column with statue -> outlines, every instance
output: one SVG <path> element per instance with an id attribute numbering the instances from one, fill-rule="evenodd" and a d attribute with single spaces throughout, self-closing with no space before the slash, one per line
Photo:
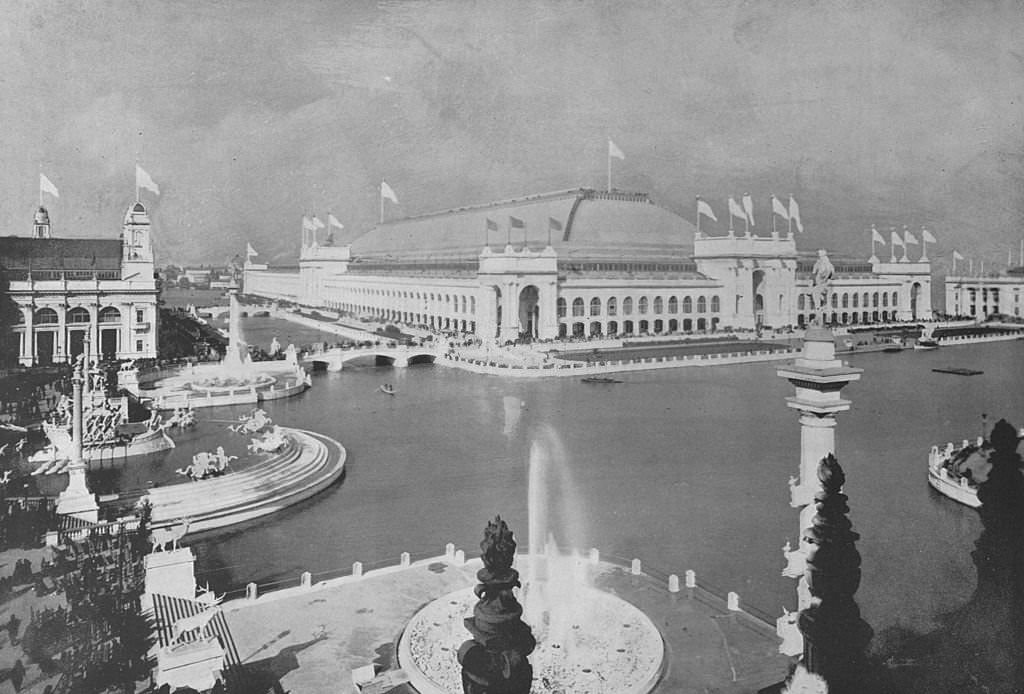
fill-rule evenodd
<path id="1" fill-rule="evenodd" d="M 67 468 L 69 479 L 68 486 L 58 497 L 57 510 L 59 514 L 72 516 L 94 523 L 98 521 L 98 505 L 94 496 L 88 489 L 86 479 L 86 465 L 83 454 L 83 386 L 86 378 L 85 369 L 85 354 L 79 354 L 76 360 L 72 378 L 73 391 L 72 408 L 72 438 L 69 464 Z"/>
<path id="2" fill-rule="evenodd" d="M 519 574 L 512 566 L 517 546 L 511 530 L 498 515 L 485 529 L 481 544 L 483 567 L 476 573 L 480 583 L 474 588 L 478 601 L 471 616 L 463 621 L 472 638 L 462 644 L 457 655 L 462 671 L 463 690 L 465 694 L 529 694 L 532 684 L 533 670 L 528 658 L 536 646 L 536 641 L 529 626 L 522 619 L 523 608 L 516 598 L 513 588 L 520 587 Z"/>

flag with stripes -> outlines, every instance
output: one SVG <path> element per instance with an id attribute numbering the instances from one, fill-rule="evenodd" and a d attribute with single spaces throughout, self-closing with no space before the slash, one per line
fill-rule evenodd
<path id="1" fill-rule="evenodd" d="M 743 207 L 746 217 L 749 222 L 750 226 L 756 226 L 753 217 L 753 204 L 751 195 L 747 192 L 742 199 Z"/>

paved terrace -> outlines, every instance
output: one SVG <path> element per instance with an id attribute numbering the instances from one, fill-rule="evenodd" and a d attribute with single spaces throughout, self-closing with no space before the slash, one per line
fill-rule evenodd
<path id="1" fill-rule="evenodd" d="M 307 694 L 355 692 L 350 671 L 374 663 L 378 674 L 399 668 L 395 661 L 396 644 L 407 621 L 428 602 L 444 594 L 475 584 L 475 571 L 481 567 L 479 559 L 463 563 L 454 553 L 449 555 L 312 584 L 270 593 L 258 598 L 229 601 L 223 607 L 252 691 L 287 691 Z M 595 584 L 643 610 L 660 630 L 666 645 L 665 670 L 656 692 L 737 694 L 756 691 L 785 678 L 790 659 L 778 654 L 779 643 L 772 626 L 742 610 L 728 610 L 725 601 L 700 587 L 686 589 L 683 579 L 679 593 L 668 592 L 668 576 L 657 576 L 601 561 L 595 568 Z M 405 683 L 390 691 L 405 694 L 416 692 Z"/>

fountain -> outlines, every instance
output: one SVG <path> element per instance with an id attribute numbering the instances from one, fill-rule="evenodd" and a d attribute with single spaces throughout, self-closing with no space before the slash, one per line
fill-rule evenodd
<path id="1" fill-rule="evenodd" d="M 296 395 L 312 385 L 310 376 L 299 364 L 296 350 L 292 344 L 284 351 L 285 359 L 253 362 L 242 337 L 241 314 L 236 287 L 229 290 L 228 346 L 221 363 L 194 365 L 155 382 L 150 390 L 140 390 L 138 386 L 138 372 L 133 370 L 120 374 L 122 387 L 132 390 L 136 396 L 150 396 L 156 409 L 163 410 L 230 405 L 246 405 Z"/>
<path id="2" fill-rule="evenodd" d="M 490 525 L 483 545 L 485 566 L 478 574 L 481 585 L 456 591 L 430 602 L 410 620 L 400 640 L 398 659 L 419 694 L 453 694 L 459 692 L 531 692 L 642 693 L 651 691 L 660 678 L 665 649 L 658 629 L 642 611 L 620 598 L 594 587 L 596 577 L 615 568 L 596 561 L 596 551 L 589 558 L 558 550 L 557 540 L 580 541 L 582 518 L 558 437 L 546 428 L 532 441 L 528 477 L 529 553 L 515 555 L 515 563 L 527 578 L 518 590 L 518 574 L 502 577 L 495 588 L 493 560 L 488 558 L 488 538 L 496 534 Z M 496 659 L 503 650 L 529 654 L 533 680 L 529 689 L 516 689 L 517 655 L 505 656 L 507 680 L 492 688 L 481 688 L 478 677 L 470 677 L 470 686 L 465 685 L 460 662 L 474 666 L 489 662 L 480 644 L 496 638 L 478 629 L 483 609 L 484 623 L 515 622 L 517 607 L 536 640 L 536 648 L 522 648 L 526 638 L 497 637 Z M 513 595 L 504 597 L 505 616 L 488 620 L 493 608 L 482 608 L 488 598 L 506 588 Z"/>

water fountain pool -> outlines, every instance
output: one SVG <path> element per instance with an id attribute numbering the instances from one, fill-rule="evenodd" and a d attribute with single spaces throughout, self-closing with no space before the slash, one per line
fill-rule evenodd
<path id="1" fill-rule="evenodd" d="M 593 586 L 600 573 L 614 568 L 556 549 L 560 531 L 567 540 L 582 521 L 558 437 L 549 429 L 543 429 L 534 439 L 529 458 L 528 491 L 530 552 L 516 556 L 516 567 L 526 578 L 517 596 L 523 605 L 523 619 L 531 628 L 538 645 L 530 657 L 533 668 L 532 694 L 561 692 L 642 694 L 652 690 L 660 678 L 665 648 L 659 631 L 642 611 L 617 596 Z M 455 654 L 469 635 L 463 620 L 472 613 L 478 598 L 471 587 L 442 596 L 427 604 L 410 620 L 399 641 L 398 660 L 420 694 L 456 694 L 462 691 L 461 670 Z M 557 510 L 562 518 L 557 524 L 551 522 Z"/>

